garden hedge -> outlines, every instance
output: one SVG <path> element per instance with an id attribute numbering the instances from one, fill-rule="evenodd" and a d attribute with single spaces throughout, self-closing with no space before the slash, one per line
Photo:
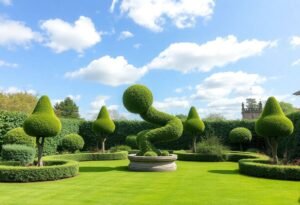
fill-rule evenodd
<path id="1" fill-rule="evenodd" d="M 3 147 L 1 152 L 1 156 L 3 161 L 16 161 L 20 162 L 20 164 L 25 166 L 26 165 L 33 163 L 35 157 L 36 151 L 33 147 L 25 146 L 27 145 L 11 144 L 6 144 L 8 145 L 3 145 Z"/>
<path id="2" fill-rule="evenodd" d="M 240 173 L 256 177 L 268 178 L 272 179 L 291 180 L 300 180 L 300 166 L 295 166 L 277 165 L 269 164 L 270 162 L 269 160 L 261 159 L 243 159 L 239 161 L 239 169 Z"/>
<path id="3" fill-rule="evenodd" d="M 35 167 L 37 166 L 30 167 L 26 167 L 18 166 L 18 162 L 0 162 L 0 181 L 5 182 L 28 182 L 45 181 L 49 181 L 61 179 L 66 178 L 73 177 L 77 175 L 79 171 L 79 163 L 75 161 L 57 160 L 44 160 L 44 167 Z"/>

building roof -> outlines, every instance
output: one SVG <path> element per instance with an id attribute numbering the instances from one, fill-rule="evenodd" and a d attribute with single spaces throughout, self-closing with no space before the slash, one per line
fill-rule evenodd
<path id="1" fill-rule="evenodd" d="M 294 95 L 300 95 L 300 91 L 298 91 L 293 94 Z"/>

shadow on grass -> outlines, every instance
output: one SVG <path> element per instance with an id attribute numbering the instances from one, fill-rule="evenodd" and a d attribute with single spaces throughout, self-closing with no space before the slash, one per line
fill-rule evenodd
<path id="1" fill-rule="evenodd" d="M 237 169 L 233 170 L 210 170 L 207 172 L 218 174 L 228 174 L 226 175 L 233 174 L 239 174 L 239 170 Z"/>
<path id="2" fill-rule="evenodd" d="M 79 168 L 79 172 L 101 172 L 116 171 L 128 171 L 128 167 L 126 166 L 119 166 L 117 167 L 81 167 Z"/>

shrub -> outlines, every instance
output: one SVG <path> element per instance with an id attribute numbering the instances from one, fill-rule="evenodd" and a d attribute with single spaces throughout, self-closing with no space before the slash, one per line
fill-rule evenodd
<path id="1" fill-rule="evenodd" d="M 124 145 L 120 145 L 112 147 L 111 146 L 110 151 L 113 153 L 123 151 L 127 151 L 127 152 L 131 151 L 131 147 Z"/>
<path id="2" fill-rule="evenodd" d="M 284 114 L 279 104 L 275 98 L 274 97 L 270 97 L 267 101 L 263 111 L 260 117 L 257 121 L 255 125 L 256 132 L 261 136 L 265 137 L 268 142 L 269 147 L 270 146 L 272 153 L 273 162 L 278 164 L 278 160 L 277 151 L 279 138 L 288 136 L 292 134 L 294 129 L 293 124 Z"/>
<path id="3" fill-rule="evenodd" d="M 186 121 L 184 123 L 184 128 L 185 132 L 192 136 L 193 140 L 192 146 L 192 150 L 195 154 L 196 150 L 196 146 L 197 136 L 204 134 L 205 126 L 203 122 L 200 118 L 197 112 L 195 107 L 191 107 Z"/>
<path id="4" fill-rule="evenodd" d="M 33 147 L 29 147 L 24 145 L 10 144 L 6 145 L 3 145 L 3 148 L 1 153 L 2 159 L 2 160 L 7 161 L 15 161 L 20 162 L 21 165 L 24 166 L 32 163 L 34 159 L 35 155 L 35 150 Z"/>
<path id="5" fill-rule="evenodd" d="M 147 151 L 144 155 L 145 156 L 158 156 L 156 152 L 151 151 Z"/>
<path id="6" fill-rule="evenodd" d="M 62 140 L 61 145 L 62 149 L 73 153 L 77 151 L 82 149 L 84 145 L 84 141 L 82 137 L 80 135 L 76 134 L 69 134 L 65 136 L 64 136 Z"/>
<path id="7" fill-rule="evenodd" d="M 24 129 L 27 134 L 36 137 L 36 143 L 38 147 L 38 161 L 37 165 L 39 166 L 43 166 L 42 159 L 43 149 L 44 145 L 44 141 L 46 137 L 53 137 L 57 135 L 60 131 L 61 129 L 61 123 L 59 119 L 57 118 L 51 105 L 50 100 L 47 96 L 42 96 L 39 100 L 31 116 L 30 116 L 25 120 L 24 125 Z"/>
<path id="8" fill-rule="evenodd" d="M 254 153 L 244 152 L 231 151 L 227 153 L 226 154 L 227 161 L 237 162 L 242 159 L 250 159 L 261 158 L 265 157 L 263 155 L 259 155 Z"/>
<path id="9" fill-rule="evenodd" d="M 0 162 L 0 181 L 5 182 L 26 182 L 45 181 L 56 180 L 66 178 L 73 177 L 77 175 L 79 170 L 79 166 L 78 162 L 74 161 L 52 160 L 44 160 L 45 166 L 43 167 L 21 167 L 17 164 L 13 162 Z"/>
<path id="10" fill-rule="evenodd" d="M 242 151 L 243 149 L 242 144 L 246 142 L 251 141 L 252 137 L 251 131 L 248 129 L 243 127 L 239 127 L 234 129 L 229 133 L 229 139 L 232 143 L 236 144 L 235 143 L 240 145 L 240 150 Z"/>
<path id="11" fill-rule="evenodd" d="M 170 155 L 168 151 L 164 150 L 162 151 L 161 152 L 161 156 L 169 156 Z"/>
<path id="12" fill-rule="evenodd" d="M 129 146 L 133 149 L 138 149 L 137 138 L 136 140 L 137 136 L 135 135 L 130 135 L 126 137 L 125 144 Z"/>
<path id="13" fill-rule="evenodd" d="M 19 127 L 17 128 L 15 128 L 7 132 L 3 138 L 3 144 L 15 144 L 26 145 L 31 147 L 35 147 L 35 143 L 34 138 L 28 135 L 24 132 L 23 128 Z"/>
<path id="14" fill-rule="evenodd" d="M 227 151 L 228 151 L 228 148 L 223 145 L 218 137 L 213 136 L 211 137 L 206 137 L 201 140 L 201 142 L 197 143 L 197 150 L 196 148 L 197 153 L 204 154 L 222 155 Z"/>
<path id="15" fill-rule="evenodd" d="M 224 161 L 226 160 L 226 156 L 222 155 L 210 154 L 203 154 L 193 153 L 179 152 L 175 152 L 175 153 L 180 161 L 194 161 L 211 162 L 215 162 Z"/>

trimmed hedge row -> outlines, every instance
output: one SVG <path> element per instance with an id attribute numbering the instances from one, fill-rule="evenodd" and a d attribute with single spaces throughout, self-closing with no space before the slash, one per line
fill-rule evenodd
<path id="1" fill-rule="evenodd" d="M 66 178 L 73 177 L 77 175 L 79 171 L 79 163 L 75 161 L 57 160 L 45 160 L 44 162 L 45 166 L 41 167 L 25 167 L 17 166 L 20 164 L 16 162 L 0 162 L 0 181 L 5 182 L 28 182 L 45 181 L 49 181 L 61 179 Z"/>
<path id="2" fill-rule="evenodd" d="M 194 161 L 209 162 L 213 162 L 226 161 L 226 156 L 210 154 L 206 154 L 192 153 L 186 153 L 184 152 L 178 151 L 173 153 L 177 155 L 177 159 L 181 161 Z"/>
<path id="3" fill-rule="evenodd" d="M 275 165 L 269 164 L 269 160 L 259 159 L 244 159 L 239 161 L 239 169 L 240 173 L 256 177 L 268 178 L 272 179 L 291 180 L 300 180 L 300 166 L 293 166 Z"/>
<path id="4" fill-rule="evenodd" d="M 8 145 L 4 145 L 1 152 L 2 160 L 7 161 L 18 161 L 23 166 L 33 163 L 36 152 L 36 151 L 33 147 L 29 147 L 24 145 L 12 144 L 6 144 Z"/>
<path id="5" fill-rule="evenodd" d="M 255 153 L 247 152 L 238 152 L 232 151 L 228 153 L 226 153 L 226 155 L 227 161 L 236 162 L 237 162 L 242 159 L 252 159 L 263 158 L 267 158 L 267 156 L 261 155 Z"/>
<path id="6" fill-rule="evenodd" d="M 122 160 L 127 159 L 128 155 L 128 153 L 124 151 L 125 152 L 107 153 L 83 153 L 71 154 L 55 155 L 46 157 L 46 159 L 65 160 L 84 161 L 92 161 L 111 160 Z"/>

